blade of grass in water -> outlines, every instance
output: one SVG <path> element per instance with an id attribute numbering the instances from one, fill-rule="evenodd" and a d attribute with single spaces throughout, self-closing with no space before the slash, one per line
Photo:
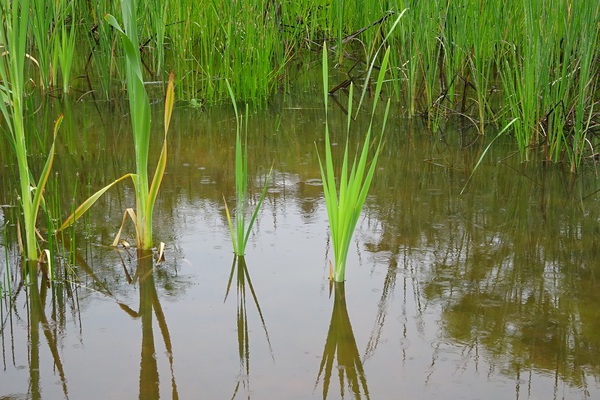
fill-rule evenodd
<path id="1" fill-rule="evenodd" d="M 247 243 L 254 223 L 266 194 L 272 169 L 270 170 L 258 201 L 251 215 L 250 221 L 246 221 L 248 209 L 248 150 L 247 137 L 248 115 L 248 107 L 246 104 L 246 111 L 245 132 L 242 139 L 242 121 L 238 111 L 233 90 L 228 81 L 226 81 L 236 117 L 236 134 L 235 167 L 236 207 L 233 219 L 226 201 L 225 202 L 226 212 L 234 253 L 238 256 L 244 256 Z"/>
<path id="2" fill-rule="evenodd" d="M 382 133 L 370 163 L 368 159 L 370 151 L 373 120 L 372 118 L 359 156 L 353 160 L 350 167 L 349 152 L 349 135 L 351 127 L 351 113 L 353 89 L 351 84 L 348 105 L 348 117 L 346 137 L 346 142 L 341 169 L 341 174 L 339 178 L 335 172 L 328 122 L 328 71 L 327 47 L 324 43 L 323 50 L 323 73 L 324 97 L 326 121 L 325 130 L 325 156 L 324 161 L 319 154 L 319 162 L 330 229 L 334 252 L 335 263 L 333 280 L 337 282 L 343 282 L 345 278 L 346 261 L 350 243 L 364 204 L 372 181 L 382 144 L 383 134 L 389 111 L 390 102 L 388 101 L 383 121 Z M 381 90 L 390 54 L 389 47 L 384 56 L 377 82 L 374 98 L 378 100 Z M 372 116 L 375 112 L 378 101 L 374 101 Z"/>
<path id="3" fill-rule="evenodd" d="M 14 2 L 4 0 L 0 4 L 4 17 L 4 27 L 0 31 L 0 48 L 11 50 L 2 53 L 3 60 L 0 64 L 0 111 L 4 117 L 7 126 L 9 140 L 15 153 L 20 183 L 20 200 L 23 216 L 25 240 L 24 249 L 24 255 L 29 260 L 37 260 L 39 256 L 36 234 L 36 227 L 39 210 L 43 202 L 43 194 L 54 160 L 54 145 L 58 129 L 62 120 L 62 115 L 57 119 L 54 126 L 53 141 L 40 177 L 37 183 L 32 175 L 28 161 L 28 152 L 24 118 L 25 74 L 25 63 L 28 58 L 27 49 L 27 34 L 29 26 L 30 8 L 29 0 Z"/>
<path id="4" fill-rule="evenodd" d="M 162 150 L 154 178 L 149 188 L 148 162 L 150 139 L 150 108 L 149 99 L 144 86 L 142 71 L 142 65 L 138 45 L 136 9 L 138 3 L 122 1 L 121 6 L 125 30 L 122 29 L 114 17 L 110 15 L 105 16 L 106 21 L 120 32 L 125 51 L 126 79 L 135 149 L 136 173 L 131 175 L 134 184 L 136 195 L 136 216 L 137 246 L 141 249 L 149 249 L 153 248 L 152 225 L 152 219 L 154 206 L 157 194 L 166 167 L 168 123 L 165 127 L 165 133 Z M 174 99 L 173 90 L 174 73 L 170 75 L 165 108 L 165 116 L 170 117 Z"/>
<path id="5" fill-rule="evenodd" d="M 142 73 L 140 56 L 137 44 L 136 9 L 137 5 L 126 2 L 121 2 L 125 31 L 121 27 L 115 18 L 111 15 L 105 15 L 105 20 L 120 33 L 125 51 L 126 74 L 133 134 L 135 147 L 136 173 L 125 175 L 106 186 L 88 198 L 72 215 L 68 217 L 58 230 L 62 230 L 71 225 L 87 211 L 108 189 L 127 177 L 131 178 L 135 186 L 136 208 L 135 212 L 127 210 L 125 215 L 130 215 L 135 225 L 138 249 L 149 250 L 153 248 L 152 225 L 152 219 L 154 207 L 158 193 L 167 164 L 167 136 L 174 103 L 174 73 L 170 74 L 167 89 L 165 104 L 164 136 L 162 149 L 152 182 L 149 186 L 148 167 L 148 157 L 150 141 L 150 108 L 148 96 L 145 89 Z"/>

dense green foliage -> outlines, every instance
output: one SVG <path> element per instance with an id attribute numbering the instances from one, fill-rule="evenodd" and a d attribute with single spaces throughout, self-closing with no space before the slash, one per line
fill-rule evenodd
<path id="1" fill-rule="evenodd" d="M 169 71 L 175 71 L 178 98 L 197 106 L 226 102 L 228 97 L 226 81 L 230 82 L 237 100 L 262 104 L 279 91 L 304 90 L 295 79 L 319 61 L 322 43 L 328 40 L 335 67 L 351 81 L 362 85 L 366 69 L 394 20 L 392 16 L 406 9 L 406 15 L 387 42 L 391 50 L 388 94 L 393 93 L 398 101 L 391 113 L 411 116 L 423 115 L 432 129 L 437 129 L 449 116 L 465 117 L 482 134 L 491 124 L 495 130 L 517 117 L 512 130 L 523 159 L 529 159 L 532 147 L 543 143 L 545 160 L 568 161 L 574 171 L 584 157 L 596 154 L 593 134 L 598 122 L 596 109 L 599 62 L 599 3 L 592 0 L 575 0 L 542 2 L 459 0 L 414 1 L 400 0 L 382 2 L 307 0 L 292 1 L 276 0 L 230 1 L 215 0 L 181 1 L 159 0 L 139 3 L 135 25 L 145 81 L 165 82 Z M 98 99 L 115 97 L 124 87 L 126 65 L 122 48 L 118 45 L 118 32 L 102 17 L 107 14 L 120 15 L 120 2 L 75 0 L 73 3 L 31 1 L 27 46 L 30 60 L 25 67 L 38 88 L 47 92 L 59 88 L 64 92 L 75 90 Z M 8 20 L 2 16 L 4 30 Z"/>

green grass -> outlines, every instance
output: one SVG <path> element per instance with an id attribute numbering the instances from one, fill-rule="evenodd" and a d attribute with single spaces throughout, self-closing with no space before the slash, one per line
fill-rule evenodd
<path id="1" fill-rule="evenodd" d="M 540 146 L 545 160 L 566 161 L 574 171 L 598 144 L 593 134 L 600 118 L 595 104 L 598 100 L 598 63 L 594 62 L 600 55 L 598 19 L 600 15 L 599 5 L 595 2 L 570 0 L 559 4 L 510 0 L 502 2 L 471 0 L 415 2 L 406 0 L 386 2 L 353 2 L 345 0 L 300 0 L 295 2 L 206 0 L 174 2 L 159 0 L 151 3 L 132 3 L 135 31 L 132 43 L 141 50 L 141 73 L 145 80 L 167 80 L 166 71 L 173 70 L 177 77 L 177 97 L 196 105 L 210 105 L 228 101 L 228 81 L 237 100 L 263 105 L 277 92 L 297 89 L 291 85 L 306 61 L 320 58 L 317 51 L 324 40 L 335 54 L 336 63 L 342 70 L 355 63 L 363 70 L 370 64 L 394 19 L 385 17 L 407 8 L 405 17 L 385 43 L 390 46 L 391 86 L 399 103 L 395 110 L 411 117 L 424 116 L 433 131 L 452 116 L 464 116 L 481 135 L 491 127 L 493 133 L 514 118 L 520 119 L 512 126 L 516 144 L 524 161 Z M 120 60 L 128 52 L 119 45 L 119 32 L 102 16 L 119 12 L 118 2 L 101 1 L 87 2 L 61 0 L 50 5 L 38 0 L 28 0 L 33 18 L 21 30 L 32 67 L 27 74 L 42 91 L 54 85 L 68 91 L 73 76 L 85 76 L 92 97 L 111 99 L 127 86 L 125 66 Z M 75 45 L 85 50 L 76 52 L 86 58 L 86 63 L 76 63 Z"/>
<path id="2" fill-rule="evenodd" d="M 124 179 L 131 178 L 135 189 L 136 209 L 126 209 L 121 230 L 128 215 L 135 225 L 137 248 L 143 250 L 149 250 L 153 248 L 152 221 L 154 206 L 166 167 L 167 161 L 167 138 L 174 102 L 174 73 L 170 74 L 165 103 L 164 128 L 163 145 L 153 178 L 150 183 L 148 171 L 148 163 L 150 143 L 150 103 L 144 84 L 140 54 L 137 46 L 136 3 L 122 2 L 122 11 L 124 30 L 113 16 L 109 14 L 104 17 L 121 35 L 122 43 L 126 53 L 125 62 L 126 80 L 134 143 L 136 167 L 136 172 L 126 174 L 111 183 L 92 195 L 67 218 L 59 230 L 63 230 L 74 223 L 80 217 L 111 187 Z M 118 244 L 121 231 L 120 229 L 112 245 Z"/>
<path id="3" fill-rule="evenodd" d="M 323 79 L 325 114 L 325 155 L 323 159 L 319 155 L 319 161 L 328 216 L 335 261 L 334 265 L 333 280 L 337 282 L 343 282 L 345 278 L 346 261 L 350 243 L 365 201 L 375 172 L 390 105 L 388 101 L 382 129 L 382 135 L 379 140 L 374 153 L 369 161 L 370 154 L 373 119 L 382 87 L 389 59 L 389 48 L 385 55 L 380 70 L 374 95 L 372 118 L 359 155 L 350 162 L 349 153 L 353 98 L 353 85 L 350 86 L 347 114 L 347 121 L 346 140 L 340 173 L 336 172 L 329 129 L 328 116 L 329 79 L 328 74 L 327 45 L 323 45 Z"/>
<path id="4" fill-rule="evenodd" d="M 226 201 L 225 202 L 226 213 L 235 255 L 240 257 L 245 255 L 245 249 L 251 233 L 252 228 L 266 194 L 269 182 L 271 172 L 270 171 L 259 199 L 254 208 L 249 221 L 247 220 L 250 208 L 249 204 L 248 185 L 248 148 L 247 137 L 248 115 L 248 106 L 246 106 L 246 112 L 245 131 L 242 135 L 242 117 L 238 111 L 233 89 L 229 86 L 229 90 L 235 113 L 236 120 L 235 175 L 236 206 L 233 218 Z"/>
<path id="5" fill-rule="evenodd" d="M 58 31 L 55 43 L 55 48 L 54 53 L 60 67 L 62 80 L 62 90 L 66 95 L 70 90 L 70 86 L 73 63 L 75 54 L 76 36 L 77 38 L 76 28 L 73 23 L 69 24 L 67 20 L 67 16 L 73 17 L 75 9 L 73 1 L 67 3 L 67 0 L 62 0 L 57 3 L 59 10 L 57 14 L 59 19 L 55 22 L 59 22 L 53 31 Z"/>
<path id="6" fill-rule="evenodd" d="M 19 195 L 22 214 L 24 241 L 22 251 L 27 260 L 38 260 L 40 251 L 36 235 L 38 213 L 43 203 L 43 194 L 54 160 L 54 140 L 48 152 L 47 159 L 38 180 L 33 177 L 28 158 L 28 140 L 25 123 L 25 100 L 26 64 L 31 58 L 27 52 L 27 33 L 29 25 L 30 15 L 29 0 L 18 3 L 3 0 L 0 4 L 4 18 L 4 29 L 0 29 L 0 46 L 4 49 L 10 49 L 3 54 L 4 61 L 0 63 L 0 112 L 4 118 L 8 140 L 17 164 L 20 190 Z M 63 116 L 59 116 L 54 126 L 54 139 L 55 138 Z"/>

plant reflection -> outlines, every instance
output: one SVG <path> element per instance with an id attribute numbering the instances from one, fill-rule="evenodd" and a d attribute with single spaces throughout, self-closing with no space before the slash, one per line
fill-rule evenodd
<path id="1" fill-rule="evenodd" d="M 63 287 L 50 282 L 45 273 L 38 279 L 38 262 L 30 262 L 29 268 L 21 268 L 21 280 L 10 300 L 10 308 L 8 314 L 3 316 L 0 332 L 3 339 L 3 362 L 6 368 L 6 356 L 4 350 L 4 338 L 8 336 L 12 339 L 12 347 L 13 363 L 15 363 L 15 344 L 13 318 L 19 321 L 20 317 L 16 306 L 16 301 L 23 290 L 25 298 L 27 314 L 29 385 L 27 399 L 42 399 L 41 372 L 43 368 L 40 361 L 41 340 L 39 336 L 43 335 L 45 339 L 52 358 L 54 368 L 58 372 L 63 392 L 64 398 L 68 399 L 68 393 L 67 382 L 64 368 L 59 351 L 59 333 L 64 327 L 64 319 L 66 304 L 74 294 L 69 291 L 66 295 Z M 48 288 L 52 288 L 51 301 L 52 311 L 49 318 L 46 314 L 48 293 Z M 26 275 L 25 271 L 30 271 Z"/>
<path id="2" fill-rule="evenodd" d="M 233 279 L 235 274 L 236 280 L 237 308 L 237 325 L 238 351 L 240 363 L 240 376 L 244 379 L 239 379 L 235 387 L 232 399 L 236 397 L 239 391 L 241 383 L 250 398 L 250 389 L 249 385 L 250 369 L 249 330 L 248 324 L 246 301 L 246 291 L 248 288 L 258 312 L 272 358 L 273 354 L 269 337 L 264 318 L 258 300 L 257 296 L 251 281 L 246 262 L 245 257 L 241 256 L 236 256 L 233 261 L 225 295 L 225 301 L 227 300 Z"/>
<path id="3" fill-rule="evenodd" d="M 119 303 L 120 307 L 133 317 L 141 319 L 142 325 L 142 343 L 140 369 L 139 394 L 139 399 L 160 399 L 159 377 L 153 330 L 153 314 L 155 314 L 168 357 L 171 375 L 172 399 L 179 399 L 173 368 L 173 354 L 171 340 L 164 313 L 157 292 L 154 277 L 154 271 L 153 254 L 151 250 L 137 250 L 137 266 L 136 271 L 130 282 L 132 285 L 139 281 L 139 289 L 140 297 L 139 308 L 137 312 L 123 303 Z"/>
<path id="4" fill-rule="evenodd" d="M 421 313 L 421 305 L 441 310 L 441 340 L 461 348 L 465 357 L 459 362 L 473 362 L 476 368 L 482 354 L 491 369 L 515 378 L 517 398 L 524 382 L 531 387 L 539 375 L 553 375 L 556 394 L 565 386 L 585 390 L 600 373 L 597 351 L 600 346 L 600 324 L 597 308 L 600 298 L 598 271 L 598 211 L 587 203 L 598 200 L 582 195 L 597 184 L 583 175 L 569 184 L 558 170 L 545 168 L 533 174 L 522 166 L 510 164 L 511 160 L 503 160 L 510 173 L 495 167 L 487 170 L 489 174 L 470 183 L 470 192 L 462 196 L 455 196 L 445 180 L 455 181 L 454 172 L 441 174 L 415 167 L 409 156 L 397 156 L 398 168 L 388 168 L 392 173 L 380 173 L 375 191 L 381 193 L 397 179 L 398 171 L 407 176 L 416 175 L 406 180 L 408 186 L 398 188 L 379 198 L 371 207 L 369 220 L 377 234 L 365 247 L 374 254 L 384 254 L 390 261 L 384 283 L 377 321 L 371 338 L 377 338 L 382 327 L 390 291 L 394 290 L 395 280 L 411 278 L 417 316 Z M 446 167 L 452 172 L 460 165 L 473 165 L 473 150 L 464 146 L 465 161 L 448 159 Z M 437 347 L 432 358 L 432 367 L 441 359 Z M 367 347 L 367 358 L 377 346 L 376 341 Z M 434 195 L 424 195 L 423 187 Z"/>
<path id="5" fill-rule="evenodd" d="M 346 306 L 344 282 L 333 282 L 334 303 L 330 325 L 315 387 L 316 389 L 323 374 L 323 399 L 327 398 L 331 379 L 334 369 L 334 362 L 337 356 L 337 368 L 340 385 L 340 398 L 345 398 L 345 385 L 349 386 L 353 399 L 370 398 L 366 378 Z"/>

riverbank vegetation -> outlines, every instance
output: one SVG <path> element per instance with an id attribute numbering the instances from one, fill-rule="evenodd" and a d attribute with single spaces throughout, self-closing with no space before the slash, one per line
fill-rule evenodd
<path id="1" fill-rule="evenodd" d="M 536 2 L 525 4 L 519 1 L 485 2 L 474 0 L 417 2 L 405 0 L 378 2 L 307 0 L 294 1 L 260 0 L 241 2 L 207 0 L 175 2 L 161 0 L 149 3 L 140 2 L 135 26 L 146 85 L 163 87 L 171 70 L 175 72 L 178 99 L 195 106 L 207 106 L 228 101 L 227 80 L 239 101 L 265 105 L 275 93 L 303 90 L 318 82 L 320 50 L 325 41 L 329 43 L 332 65 L 339 73 L 331 87 L 345 88 L 351 82 L 364 86 L 367 68 L 377 57 L 376 50 L 395 20 L 392 16 L 406 10 L 406 14 L 385 45 L 390 47 L 390 75 L 384 94 L 396 100 L 391 115 L 426 118 L 430 128 L 437 129 L 449 118 L 460 117 L 480 133 L 499 129 L 512 119 L 518 118 L 510 131 L 523 160 L 529 160 L 532 150 L 541 146 L 544 159 L 550 161 L 566 161 L 573 172 L 586 157 L 597 157 L 595 134 L 598 126 L 599 16 L 599 4 L 593 1 Z M 34 1 L 28 5 L 31 16 L 26 34 L 28 93 L 37 90 L 53 95 L 69 91 L 75 98 L 118 99 L 125 88 L 126 65 L 117 30 L 103 18 L 108 14 L 120 16 L 120 2 L 100 1 L 90 2 L 78 1 L 49 3 Z M 296 78 L 312 68 L 315 80 L 308 85 L 300 84 Z M 11 1 L 2 0 L 2 24 L 6 30 Z M 7 43 L 2 43 L 3 57 L 10 53 Z"/>
<path id="2" fill-rule="evenodd" d="M 526 3 L 517 1 L 489 2 L 470 0 L 417 2 L 405 0 L 382 2 L 302 0 L 292 2 L 280 0 L 226 1 L 221 0 L 130 2 L 59 0 L 53 2 L 0 0 L 0 124 L 3 134 L 0 143 L 0 155 L 19 182 L 19 189 L 7 188 L 21 209 L 20 223 L 24 233 L 23 251 L 27 259 L 39 259 L 40 245 L 36 242 L 38 211 L 46 209 L 43 193 L 52 169 L 56 128 L 39 129 L 36 117 L 41 109 L 46 120 L 61 121 L 60 111 L 45 106 L 57 97 L 64 98 L 65 115 L 73 101 L 110 101 L 116 104 L 123 98 L 132 99 L 129 113 L 136 142 L 136 188 L 141 190 L 136 213 L 142 227 L 151 224 L 151 217 L 142 215 L 141 203 L 151 211 L 161 179 L 148 188 L 147 166 L 149 138 L 150 104 L 165 98 L 169 76 L 175 77 L 165 110 L 170 110 L 175 100 L 182 106 L 205 108 L 227 103 L 232 97 L 255 108 L 267 107 L 279 93 L 319 92 L 323 49 L 327 48 L 328 96 L 346 112 L 354 102 L 357 115 L 366 109 L 363 102 L 378 86 L 382 98 L 391 99 L 389 118 L 421 118 L 433 133 L 452 122 L 482 136 L 502 132 L 513 137 L 516 150 L 524 161 L 534 158 L 563 164 L 573 174 L 585 161 L 594 162 L 598 159 L 600 45 L 600 5 L 592 0 Z M 151 228 L 147 226 L 139 236 L 141 248 L 152 248 Z M 156 176 L 161 177 L 166 165 L 166 139 L 162 158 Z M 48 160 L 43 166 L 29 166 L 40 153 Z M 387 74 L 385 82 L 376 82 L 376 77 L 380 68 Z M 46 216 L 49 226 L 55 223 L 61 216 Z M 136 9 L 123 16 L 123 4 Z M 345 100 L 351 93 L 362 93 L 359 98 Z M 385 68 L 383 54 L 390 55 Z M 360 90 L 347 91 L 352 85 Z"/>

